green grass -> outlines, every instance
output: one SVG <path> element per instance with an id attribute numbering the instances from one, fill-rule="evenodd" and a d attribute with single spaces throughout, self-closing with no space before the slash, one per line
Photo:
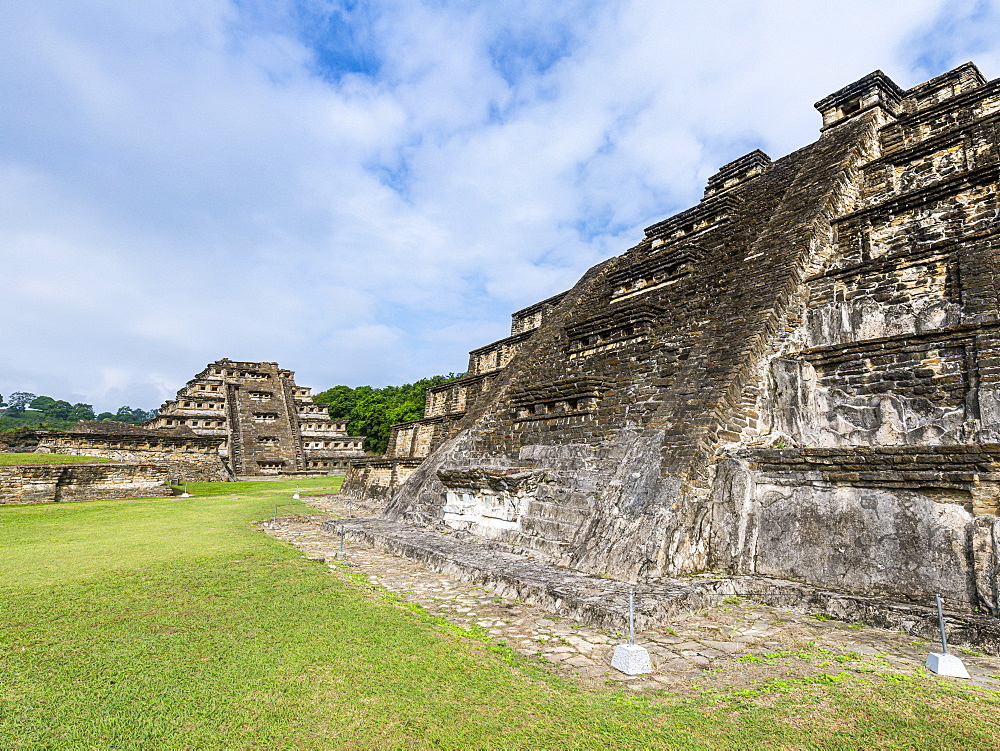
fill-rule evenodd
<path id="1" fill-rule="evenodd" d="M 109 458 L 88 456 L 34 453 L 1 452 L 0 457 L 0 466 L 7 465 L 59 464 L 104 462 L 110 462 Z"/>
<path id="2" fill-rule="evenodd" d="M 333 477 L 295 481 L 188 485 L 194 497 L 0 507 L 0 748 L 109 749 L 573 748 L 986 748 L 994 744 L 1000 706 L 994 697 L 951 688 L 926 678 L 892 682 L 877 676 L 801 681 L 727 694 L 637 697 L 620 690 L 588 691 L 556 678 L 536 663 L 368 586 L 362 577 L 305 559 L 298 551 L 259 532 L 251 522 L 271 516 L 277 503 L 283 516 L 312 510 L 290 498 L 297 485 L 305 494 L 331 491 Z"/>

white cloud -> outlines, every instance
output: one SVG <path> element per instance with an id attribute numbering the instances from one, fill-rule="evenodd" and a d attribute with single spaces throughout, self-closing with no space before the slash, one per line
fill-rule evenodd
<path id="1" fill-rule="evenodd" d="M 819 121 L 811 102 L 879 67 L 906 87 L 975 56 L 988 76 L 1000 74 L 995 12 L 932 0 L 821 4 L 794 2 L 415 2 L 344 6 L 321 0 L 252 4 L 207 0 L 131 3 L 16 2 L 5 5 L 0 80 L 8 135 L 0 145 L 0 359 L 0 392 L 22 389 L 96 402 L 98 407 L 153 406 L 216 357 L 276 360 L 318 389 L 340 382 L 383 384 L 464 368 L 467 350 L 506 334 L 510 311 L 570 286 L 586 268 L 639 240 L 642 227 L 696 202 L 706 177 L 722 163 L 760 146 L 776 158 L 816 137 Z"/>

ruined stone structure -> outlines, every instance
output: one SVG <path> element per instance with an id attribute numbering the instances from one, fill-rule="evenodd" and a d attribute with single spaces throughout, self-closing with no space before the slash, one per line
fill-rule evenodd
<path id="1" fill-rule="evenodd" d="M 0 504 L 15 504 L 167 496 L 172 493 L 166 482 L 171 476 L 169 467 L 157 464 L 95 463 L 75 464 L 24 465 L 0 466 Z"/>
<path id="2" fill-rule="evenodd" d="M 576 568 L 633 581 L 710 570 L 778 577 L 851 592 L 924 601 L 937 591 L 953 606 L 999 612 L 997 569 L 1000 552 L 1000 265 L 1000 80 L 987 82 L 973 64 L 967 64 L 906 91 L 878 71 L 819 101 L 823 124 L 817 141 L 779 160 L 755 150 L 712 175 L 699 205 L 651 226 L 636 247 L 589 270 L 573 289 L 516 315 L 512 337 L 474 352 L 468 378 L 431 390 L 426 419 L 396 428 L 393 457 L 426 457 L 392 494 L 385 514 L 391 519 L 447 524 Z"/>
<path id="3" fill-rule="evenodd" d="M 80 421 L 67 432 L 41 432 L 35 452 L 103 457 L 119 462 L 153 465 L 166 469 L 170 477 L 186 481 L 226 481 L 230 476 L 219 454 L 220 438 L 196 435 L 192 430 L 182 427 L 154 429 L 112 421 Z"/>
<path id="4" fill-rule="evenodd" d="M 346 421 L 330 419 L 326 405 L 313 402 L 308 388 L 295 385 L 293 371 L 280 368 L 273 362 L 239 362 L 223 359 L 209 365 L 178 392 L 176 398 L 163 404 L 158 415 L 145 424 L 150 427 L 164 429 L 187 427 L 198 435 L 221 439 L 220 451 L 235 474 L 244 476 L 297 473 L 323 474 L 346 469 L 349 460 L 364 456 L 363 437 L 347 435 Z"/>
<path id="5" fill-rule="evenodd" d="M 461 420 L 492 395 L 496 382 L 523 342 L 529 339 L 545 317 L 563 297 L 565 292 L 512 314 L 511 336 L 471 351 L 465 376 L 427 389 L 424 419 L 393 425 L 385 456 L 352 462 L 341 492 L 362 501 L 386 501 L 430 453 L 432 449 L 456 433 Z"/>

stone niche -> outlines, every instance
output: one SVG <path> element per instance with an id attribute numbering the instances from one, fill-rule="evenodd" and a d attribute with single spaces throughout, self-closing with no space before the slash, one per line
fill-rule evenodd
<path id="1" fill-rule="evenodd" d="M 345 421 L 330 419 L 327 405 L 313 402 L 310 388 L 296 385 L 292 371 L 281 368 L 274 362 L 241 362 L 224 358 L 209 365 L 177 392 L 176 398 L 163 404 L 158 415 L 145 425 L 153 429 L 187 429 L 199 436 L 218 438 L 221 442 L 219 452 L 235 476 L 288 474 L 326 474 L 346 468 L 349 461 L 365 456 L 361 437 L 348 436 Z M 316 441 L 317 437 L 339 441 Z"/>

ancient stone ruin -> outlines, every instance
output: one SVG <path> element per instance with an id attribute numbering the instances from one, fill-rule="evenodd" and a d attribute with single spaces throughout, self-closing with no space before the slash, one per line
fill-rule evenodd
<path id="1" fill-rule="evenodd" d="M 392 426 L 390 438 L 385 456 L 351 462 L 342 492 L 359 500 L 379 502 L 387 500 L 429 454 L 431 450 L 456 433 L 463 418 L 484 404 L 493 395 L 498 379 L 522 343 L 530 339 L 542 320 L 567 293 L 562 293 L 514 313 L 512 317 L 511 336 L 470 352 L 466 376 L 428 388 L 424 418 Z"/>
<path id="2" fill-rule="evenodd" d="M 49 502 L 161 496 L 170 495 L 169 481 L 226 481 L 231 476 L 218 451 L 222 439 L 198 436 L 187 428 L 153 429 L 112 421 L 80 421 L 67 432 L 43 430 L 21 431 L 13 450 L 46 454 L 63 454 L 111 459 L 109 463 L 53 464 L 32 464 L 0 466 L 0 504 Z"/>
<path id="3" fill-rule="evenodd" d="M 447 525 L 579 570 L 635 581 L 713 570 L 776 577 L 843 591 L 923 601 L 940 592 L 952 606 L 998 613 L 1000 438 L 1000 200 L 1000 80 L 987 82 L 973 64 L 968 64 L 905 91 L 878 71 L 820 100 L 821 136 L 810 145 L 775 161 L 757 150 L 726 165 L 710 178 L 700 204 L 649 227 L 636 247 L 589 270 L 573 289 L 515 314 L 511 337 L 472 352 L 468 377 L 430 390 L 426 419 L 397 426 L 386 458 L 353 464 L 344 491 L 370 501 L 388 500 L 388 519 Z"/>
<path id="4" fill-rule="evenodd" d="M 293 371 L 280 368 L 275 362 L 238 362 L 223 358 L 210 364 L 178 391 L 176 398 L 163 404 L 158 415 L 145 425 L 160 429 L 188 428 L 197 435 L 221 439 L 220 452 L 235 475 L 242 476 L 299 473 L 323 474 L 346 468 L 349 460 L 364 456 L 362 437 L 348 435 L 346 421 L 330 419 L 326 405 L 313 402 L 309 388 L 295 385 Z"/>
<path id="5" fill-rule="evenodd" d="M 197 435 L 188 428 L 155 429 L 111 421 L 80 421 L 67 432 L 40 432 L 38 445 L 34 450 L 40 453 L 65 454 L 108 458 L 117 462 L 154 465 L 167 471 L 171 478 L 189 481 L 226 481 L 230 476 L 219 455 L 220 438 Z"/>
<path id="6" fill-rule="evenodd" d="M 170 478 L 170 468 L 159 464 L 114 462 L 110 463 L 39 464 L 0 466 L 0 505 L 92 500 L 120 498 L 159 497 L 171 494 L 167 484 Z"/>

